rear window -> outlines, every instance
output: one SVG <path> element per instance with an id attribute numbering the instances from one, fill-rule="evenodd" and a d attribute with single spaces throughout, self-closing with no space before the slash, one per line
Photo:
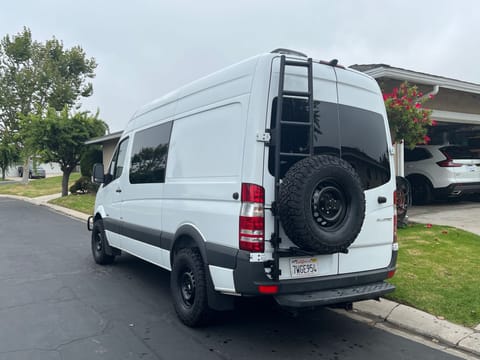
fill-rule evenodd
<path id="1" fill-rule="evenodd" d="M 427 149 L 423 148 L 418 148 L 418 147 L 411 150 L 407 148 L 404 149 L 404 157 L 406 162 L 410 162 L 417 161 L 425 160 L 433 157 L 429 151 Z"/>
<path id="2" fill-rule="evenodd" d="M 439 149 L 442 153 L 450 159 L 454 160 L 457 159 L 477 159 L 480 157 L 479 156 L 472 152 L 469 148 L 465 147 L 457 146 L 446 146 L 448 147 L 443 147 Z"/>
<path id="3" fill-rule="evenodd" d="M 349 162 L 361 177 L 364 189 L 371 189 L 382 185 L 390 180 L 390 166 L 386 132 L 382 115 L 362 109 L 333 103 L 314 101 L 314 153 L 338 156 Z M 310 141 L 309 126 L 282 125 L 282 153 L 293 153 L 308 154 Z M 283 109 L 283 121 L 308 122 L 308 101 L 304 99 L 292 98 L 284 98 Z M 281 163 L 280 176 L 283 177 L 290 167 L 302 158 L 292 156 L 281 156 Z M 275 147 L 271 147 L 269 155 L 269 171 L 273 176 L 275 168 L 274 157 Z M 272 105 L 271 129 L 275 128 L 276 109 L 277 99 L 275 98 Z"/>

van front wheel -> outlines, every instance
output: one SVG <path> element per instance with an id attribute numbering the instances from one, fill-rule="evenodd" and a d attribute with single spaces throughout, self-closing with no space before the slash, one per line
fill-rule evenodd
<path id="1" fill-rule="evenodd" d="M 91 246 L 93 258 L 96 263 L 101 265 L 105 265 L 113 263 L 115 256 L 113 255 L 108 255 L 106 252 L 106 240 L 104 228 L 102 220 L 98 220 L 94 222 L 92 230 Z"/>
<path id="2" fill-rule="evenodd" d="M 187 326 L 194 327 L 203 325 L 207 323 L 211 314 L 211 310 L 208 306 L 206 274 L 205 267 L 200 254 L 198 250 L 193 248 L 187 248 L 180 250 L 175 256 L 171 276 L 171 289 L 175 310 L 181 321 Z"/>

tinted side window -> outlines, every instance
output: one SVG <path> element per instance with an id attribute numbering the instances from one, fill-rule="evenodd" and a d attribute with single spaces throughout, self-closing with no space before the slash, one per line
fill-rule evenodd
<path id="1" fill-rule="evenodd" d="M 132 148 L 131 164 L 129 177 L 132 184 L 145 183 L 163 183 L 165 180 L 165 174 L 172 122 L 168 122 L 160 125 L 137 132 L 134 137 Z"/>
<path id="2" fill-rule="evenodd" d="M 405 148 L 404 153 L 405 161 L 409 162 L 425 160 L 431 158 L 432 158 L 432 156 L 430 152 L 426 149 L 422 148 L 416 148 L 412 150 Z"/>
<path id="3" fill-rule="evenodd" d="M 125 163 L 125 158 L 128 142 L 128 138 L 125 138 L 120 142 L 115 151 L 111 161 L 108 173 L 112 176 L 110 181 L 119 178 L 122 174 Z"/>

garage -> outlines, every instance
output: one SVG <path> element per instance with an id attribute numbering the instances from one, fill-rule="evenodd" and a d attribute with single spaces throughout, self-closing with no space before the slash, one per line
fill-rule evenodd
<path id="1" fill-rule="evenodd" d="M 396 167 L 397 175 L 404 176 L 410 180 L 414 201 L 418 204 L 428 203 L 435 199 L 444 199 L 461 198 L 467 195 L 480 193 L 480 84 L 473 83 L 394 67 L 383 64 L 370 64 L 366 65 L 352 65 L 351 68 L 361 71 L 375 78 L 384 93 L 389 93 L 405 81 L 412 85 L 416 85 L 425 96 L 432 97 L 423 106 L 432 110 L 431 118 L 436 121 L 436 125 L 431 127 L 428 134 L 430 140 L 428 145 L 416 147 L 414 151 L 403 148 L 403 144 L 396 144 Z"/>

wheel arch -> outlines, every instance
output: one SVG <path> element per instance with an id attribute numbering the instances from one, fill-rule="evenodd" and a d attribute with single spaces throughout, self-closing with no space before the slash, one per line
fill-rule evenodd
<path id="1" fill-rule="evenodd" d="M 173 238 L 172 244 L 170 248 L 170 266 L 173 266 L 173 262 L 175 254 L 181 249 L 189 247 L 193 247 L 198 248 L 202 257 L 204 264 L 208 265 L 206 248 L 205 243 L 205 239 L 201 233 L 194 225 L 190 224 L 184 224 L 177 229 Z"/>
<path id="2" fill-rule="evenodd" d="M 173 238 L 172 244 L 170 248 L 170 266 L 173 271 L 173 267 L 175 254 L 180 250 L 187 247 L 197 248 L 199 251 L 205 267 L 206 274 L 207 290 L 208 304 L 210 308 L 220 311 L 231 310 L 234 308 L 234 301 L 233 296 L 229 296 L 223 295 L 216 291 L 211 275 L 208 262 L 205 238 L 197 228 L 192 224 L 184 224 L 178 228 Z"/>
<path id="3" fill-rule="evenodd" d="M 414 173 L 406 176 L 404 177 L 410 182 L 411 186 L 415 181 L 416 180 L 426 180 L 432 188 L 432 189 L 434 188 L 432 180 L 426 175 L 421 173 Z"/>

